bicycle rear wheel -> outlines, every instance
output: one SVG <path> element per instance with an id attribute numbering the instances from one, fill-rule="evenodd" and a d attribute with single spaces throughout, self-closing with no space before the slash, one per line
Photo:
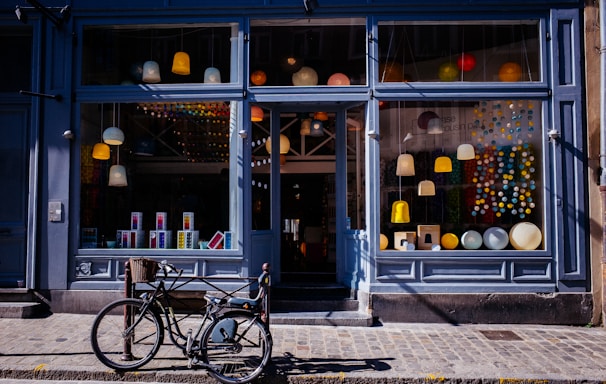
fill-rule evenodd
<path id="1" fill-rule="evenodd" d="M 109 304 L 101 310 L 94 320 L 91 332 L 91 342 L 93 351 L 99 360 L 108 367 L 118 370 L 129 370 L 139 368 L 151 360 L 157 352 L 163 341 L 164 335 L 163 324 L 159 315 L 149 307 L 141 312 L 145 301 L 138 299 L 120 299 Z"/>
<path id="2" fill-rule="evenodd" d="M 225 384 L 246 383 L 254 379 L 260 375 L 271 357 L 273 343 L 271 335 L 266 325 L 251 313 L 235 311 L 226 313 L 221 316 L 206 329 L 201 339 L 201 360 L 209 366 L 208 371 L 211 376 Z"/>

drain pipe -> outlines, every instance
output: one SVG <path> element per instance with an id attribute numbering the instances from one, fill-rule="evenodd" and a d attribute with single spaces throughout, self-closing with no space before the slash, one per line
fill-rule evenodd
<path id="1" fill-rule="evenodd" d="M 600 40 L 600 133 L 600 151 L 599 158 L 600 170 L 599 189 L 601 198 L 602 210 L 602 318 L 606 312 L 606 218 L 606 56 L 606 9 L 605 0 L 599 0 L 599 18 Z M 604 323 L 604 318 L 601 322 Z"/>

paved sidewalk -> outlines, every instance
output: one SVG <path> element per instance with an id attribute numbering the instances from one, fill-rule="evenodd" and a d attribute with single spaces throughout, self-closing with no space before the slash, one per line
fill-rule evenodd
<path id="1" fill-rule="evenodd" d="M 484 325 L 408 324 L 404 323 L 370 327 L 347 327 L 272 325 L 271 329 L 274 340 L 273 363 L 259 382 L 266 383 L 321 383 L 325 382 L 368 383 L 493 383 L 497 384 L 602 383 L 606 380 L 606 328 L 527 325 Z M 162 347 L 157 357 L 137 372 L 118 374 L 98 362 L 91 350 L 89 334 L 94 315 L 54 314 L 46 318 L 36 319 L 0 319 L 0 379 L 87 380 L 210 383 L 216 383 L 202 370 L 187 370 L 185 358 L 168 344 Z"/>

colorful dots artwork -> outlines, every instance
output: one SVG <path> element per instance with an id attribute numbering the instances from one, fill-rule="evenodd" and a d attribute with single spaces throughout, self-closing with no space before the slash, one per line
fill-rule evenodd
<path id="1" fill-rule="evenodd" d="M 472 136 L 476 141 L 476 155 L 475 164 L 466 165 L 466 179 L 475 185 L 476 191 L 474 201 L 469 201 L 471 208 L 470 215 L 480 222 L 489 223 L 507 218 L 524 219 L 533 212 L 536 203 L 535 199 L 536 183 L 535 179 L 536 167 L 535 151 L 530 141 L 534 133 L 534 104 L 529 101 L 504 100 L 502 101 L 482 102 L 474 106 L 475 121 Z"/>

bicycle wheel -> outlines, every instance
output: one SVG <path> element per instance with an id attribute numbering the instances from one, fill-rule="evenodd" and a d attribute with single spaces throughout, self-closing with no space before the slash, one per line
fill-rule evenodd
<path id="1" fill-rule="evenodd" d="M 93 351 L 99 360 L 108 367 L 118 370 L 129 370 L 139 368 L 151 360 L 157 352 L 163 341 L 164 335 L 163 323 L 157 312 L 148 307 L 142 314 L 141 309 L 145 301 L 138 299 L 120 299 L 109 304 L 101 310 L 94 320 L 91 332 L 91 342 Z"/>
<path id="2" fill-rule="evenodd" d="M 254 379 L 260 375 L 271 356 L 273 341 L 270 333 L 265 324 L 252 314 L 248 312 L 236 312 L 224 313 L 204 331 L 201 342 L 201 361 L 209 366 L 208 371 L 211 376 L 225 384 L 246 383 Z"/>

